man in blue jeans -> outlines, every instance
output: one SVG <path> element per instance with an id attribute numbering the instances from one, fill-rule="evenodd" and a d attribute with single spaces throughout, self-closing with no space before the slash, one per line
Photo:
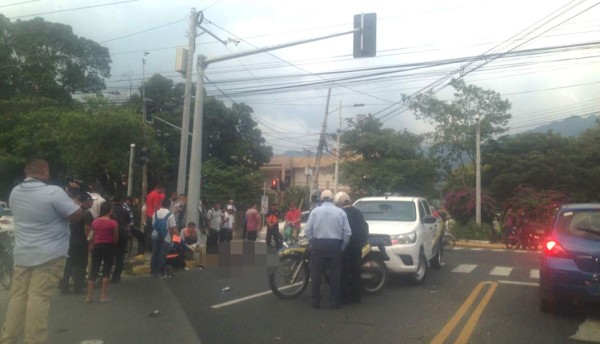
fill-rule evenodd
<path id="1" fill-rule="evenodd" d="M 151 273 L 152 277 L 168 278 L 170 276 L 166 267 L 166 258 L 172 243 L 172 235 L 177 233 L 177 227 L 175 217 L 169 210 L 171 203 L 170 198 L 164 198 L 161 202 L 161 208 L 156 211 L 152 218 L 152 224 L 154 225 L 158 219 L 166 219 L 167 227 L 166 235 L 153 240 L 153 248 L 151 260 Z"/>

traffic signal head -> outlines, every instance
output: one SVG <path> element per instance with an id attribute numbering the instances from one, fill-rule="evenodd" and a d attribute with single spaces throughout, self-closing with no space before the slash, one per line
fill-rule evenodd
<path id="1" fill-rule="evenodd" d="M 278 179 L 272 179 L 271 184 L 271 189 L 276 190 L 278 190 L 279 184 L 279 183 Z"/>
<path id="2" fill-rule="evenodd" d="M 354 28 L 355 30 L 353 39 L 353 57 L 357 58 L 364 57 L 374 57 L 376 54 L 376 13 L 368 13 L 364 14 L 359 14 L 354 16 Z"/>

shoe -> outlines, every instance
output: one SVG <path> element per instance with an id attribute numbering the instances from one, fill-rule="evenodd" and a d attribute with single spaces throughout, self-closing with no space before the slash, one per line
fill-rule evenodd
<path id="1" fill-rule="evenodd" d="M 172 278 L 172 275 L 164 274 L 166 275 L 161 275 L 160 274 L 159 279 L 163 279 Z"/>

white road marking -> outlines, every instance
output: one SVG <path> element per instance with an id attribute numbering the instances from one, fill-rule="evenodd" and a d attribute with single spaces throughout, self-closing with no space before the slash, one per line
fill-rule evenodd
<path id="1" fill-rule="evenodd" d="M 462 250 L 465 248 L 461 247 L 454 247 L 453 250 Z"/>
<path id="2" fill-rule="evenodd" d="M 481 248 L 471 248 L 472 251 L 482 251 L 485 249 Z"/>
<path id="3" fill-rule="evenodd" d="M 469 273 L 473 271 L 477 266 L 478 265 L 465 264 L 461 264 L 456 267 L 456 268 L 452 270 L 452 272 L 461 273 Z"/>
<path id="4" fill-rule="evenodd" d="M 509 276 L 513 269 L 514 268 L 508 267 L 496 266 L 490 271 L 490 275 L 497 276 L 502 276 L 506 277 Z"/>
<path id="5" fill-rule="evenodd" d="M 530 278 L 533 279 L 539 279 L 540 277 L 540 273 L 539 269 L 531 269 L 530 272 Z"/>
<path id="6" fill-rule="evenodd" d="M 216 309 L 228 306 L 239 303 L 259 297 L 270 294 L 273 292 L 270 290 L 268 291 L 267 291 L 255 294 L 240 298 L 232 300 L 222 303 L 211 306 L 211 308 Z"/>
<path id="7" fill-rule="evenodd" d="M 504 284 L 508 284 L 526 286 L 537 287 L 540 285 L 537 283 L 525 282 L 513 281 L 503 280 L 499 280 L 498 283 Z"/>
<path id="8" fill-rule="evenodd" d="M 569 338 L 583 341 L 596 342 L 600 342 L 600 319 L 594 318 L 586 318 L 586 320 L 579 326 L 578 331 L 574 335 Z"/>
<path id="9" fill-rule="evenodd" d="M 494 249 L 491 251 L 498 252 L 503 252 L 507 250 L 505 249 Z"/>

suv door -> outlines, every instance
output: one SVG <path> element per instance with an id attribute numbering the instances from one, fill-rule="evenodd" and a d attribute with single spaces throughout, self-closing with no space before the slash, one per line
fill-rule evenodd
<path id="1" fill-rule="evenodd" d="M 435 236 L 435 223 L 425 223 L 424 219 L 432 217 L 431 213 L 430 208 L 427 202 L 423 199 L 418 200 L 419 215 L 420 227 L 422 228 L 423 242 L 424 247 L 425 255 L 428 260 L 431 259 L 433 251 L 433 243 Z"/>

